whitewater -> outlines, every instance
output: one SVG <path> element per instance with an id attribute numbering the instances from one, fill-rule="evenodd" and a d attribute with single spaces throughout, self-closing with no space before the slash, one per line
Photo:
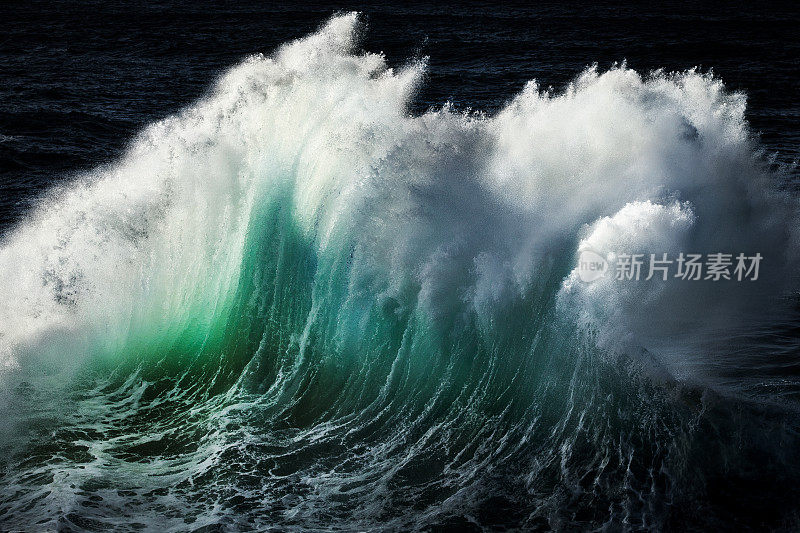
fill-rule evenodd
<path id="1" fill-rule="evenodd" d="M 199 101 L 140 132 L 120 158 L 52 190 L 0 243 L 0 488 L 0 529 L 183 530 L 215 525 L 228 529 L 416 530 L 434 527 L 628 529 L 728 525 L 796 527 L 800 478 L 797 404 L 781 389 L 757 395 L 733 374 L 747 374 L 749 361 L 740 351 L 744 334 L 769 335 L 792 319 L 797 305 L 798 200 L 786 187 L 787 173 L 772 168 L 745 120 L 746 99 L 708 72 L 640 73 L 620 65 L 604 72 L 589 67 L 560 93 L 531 83 L 493 115 L 443 106 L 413 116 L 408 107 L 427 72 L 424 57 L 392 70 L 382 55 L 359 50 L 360 20 L 352 13 L 335 16 L 317 32 L 266 55 L 255 55 L 226 71 Z M 599 253 L 761 253 L 764 258 L 760 279 L 752 282 L 580 280 L 577 257 L 586 248 Z M 756 471 L 747 458 L 761 457 Z"/>

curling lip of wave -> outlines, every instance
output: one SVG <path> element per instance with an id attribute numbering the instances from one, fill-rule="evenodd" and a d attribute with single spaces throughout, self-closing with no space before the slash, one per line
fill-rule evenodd
<path id="1" fill-rule="evenodd" d="M 580 286 L 558 260 L 574 256 L 582 237 L 600 251 L 621 244 L 631 251 L 721 248 L 763 251 L 778 273 L 795 253 L 795 239 L 787 233 L 795 206 L 772 192 L 754 152 L 745 121 L 743 95 L 727 93 L 719 80 L 694 72 L 644 77 L 622 66 L 603 73 L 588 69 L 562 94 L 541 93 L 533 81 L 495 116 L 462 115 L 446 107 L 412 118 L 405 111 L 424 70 L 424 62 L 411 63 L 399 71 L 387 70 L 382 55 L 353 53 L 359 18 L 353 13 L 335 17 L 315 35 L 286 45 L 271 57 L 253 56 L 224 75 L 207 97 L 178 115 L 146 128 L 120 161 L 52 194 L 32 217 L 7 238 L 0 252 L 2 305 L 0 309 L 0 362 L 13 367 L 26 347 L 46 348 L 54 331 L 80 344 L 88 339 L 110 352 L 156 328 L 175 334 L 189 323 L 202 328 L 222 319 L 239 284 L 247 236 L 259 206 L 279 198 L 320 256 L 352 249 L 351 288 L 420 308 L 433 317 L 468 312 L 487 325 L 498 308 L 529 293 L 555 267 L 566 283 L 561 292 L 586 320 L 604 324 L 610 338 L 659 328 L 665 317 L 656 310 L 665 302 L 687 314 L 682 322 L 699 322 L 718 294 L 700 291 L 710 302 L 699 306 L 695 295 L 674 283 L 660 287 Z"/>

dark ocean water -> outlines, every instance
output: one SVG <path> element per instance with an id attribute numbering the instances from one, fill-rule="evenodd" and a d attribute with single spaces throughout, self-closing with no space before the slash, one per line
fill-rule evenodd
<path id="1" fill-rule="evenodd" d="M 567 7 L 560 3 L 435 5 L 152 2 L 146 6 L 114 1 L 71 3 L 31 1 L 4 5 L 0 50 L 0 531 L 267 530 L 796 530 L 800 525 L 800 326 L 797 316 L 797 162 L 800 147 L 800 10 L 796 7 L 749 4 Z M 699 251 L 765 252 L 764 279 L 752 286 L 706 284 L 590 291 L 568 284 L 580 240 L 660 252 L 691 243 Z M 320 41 L 300 41 L 272 59 L 243 60 L 313 34 L 339 13 Z M 551 96 L 518 97 L 532 79 Z M 383 54 L 392 76 L 373 68 L 368 52 Z M 598 73 L 569 87 L 593 63 Z M 340 42 L 359 36 L 353 51 Z"/>
<path id="2" fill-rule="evenodd" d="M 156 2 L 144 7 L 124 2 L 107 1 L 72 3 L 31 1 L 7 4 L 0 53 L 3 81 L 0 91 L 0 172 L 0 227 L 7 229 L 50 184 L 66 179 L 74 170 L 89 168 L 116 158 L 133 135 L 147 124 L 175 112 L 202 95 L 220 72 L 255 52 L 269 53 L 281 43 L 304 36 L 336 12 L 356 9 L 366 14 L 368 27 L 363 45 L 366 50 L 384 52 L 389 63 L 397 66 L 419 55 L 430 55 L 429 74 L 412 107 L 416 112 L 451 101 L 458 107 L 494 111 L 532 79 L 560 90 L 587 66 L 596 63 L 603 69 L 622 61 L 642 72 L 658 69 L 681 71 L 695 67 L 718 75 L 730 89 L 748 94 L 748 120 L 768 150 L 786 164 L 798 160 L 800 104 L 796 96 L 800 90 L 800 39 L 797 35 L 798 8 L 769 4 L 723 3 L 709 7 L 670 2 L 649 7 L 603 5 L 564 7 L 559 3 L 513 4 L 471 3 L 457 8 L 423 3 L 406 7 L 396 3 L 276 5 L 263 1 L 208 6 L 201 2 Z"/>

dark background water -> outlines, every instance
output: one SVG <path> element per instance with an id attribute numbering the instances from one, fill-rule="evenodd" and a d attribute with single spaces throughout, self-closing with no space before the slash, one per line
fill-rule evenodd
<path id="1" fill-rule="evenodd" d="M 748 118 L 768 152 L 789 165 L 797 159 L 800 142 L 800 9 L 764 3 L 664 4 L 657 6 L 620 6 L 601 4 L 565 7 L 559 2 L 527 4 L 474 2 L 458 6 L 394 2 L 291 3 L 249 2 L 153 2 L 143 7 L 140 3 L 99 0 L 76 3 L 37 0 L 4 3 L 0 39 L 0 232 L 6 232 L 50 185 L 64 180 L 76 172 L 114 159 L 134 134 L 146 124 L 175 112 L 202 94 L 218 73 L 250 54 L 270 51 L 285 41 L 308 34 L 337 11 L 360 10 L 369 24 L 363 48 L 384 53 L 394 66 L 420 55 L 430 56 L 430 73 L 414 105 L 414 113 L 450 100 L 458 107 L 494 111 L 532 79 L 559 90 L 592 62 L 604 69 L 621 60 L 640 71 L 662 68 L 669 70 L 712 69 L 730 88 L 746 92 L 749 100 Z"/>

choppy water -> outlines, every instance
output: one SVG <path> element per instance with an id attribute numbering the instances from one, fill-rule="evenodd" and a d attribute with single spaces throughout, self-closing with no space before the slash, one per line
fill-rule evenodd
<path id="1" fill-rule="evenodd" d="M 88 11 L 15 12 L 3 44 L 2 140 L 4 237 L 0 249 L 0 530 L 12 530 L 521 529 L 796 529 L 799 495 L 796 173 L 796 40 L 790 40 L 791 13 L 662 11 L 639 20 L 631 10 L 469 7 L 454 13 L 432 8 L 371 7 L 366 18 L 320 6 L 301 12 L 248 6 L 211 15 L 198 7 L 156 7 L 129 13 L 114 3 Z M 577 255 L 585 247 L 605 253 L 758 252 L 765 256 L 757 282 L 579 281 Z M 659 38 L 647 41 L 641 33 L 656 26 Z M 686 70 L 697 63 L 716 72 Z M 603 62 L 629 58 L 627 67 Z"/>

